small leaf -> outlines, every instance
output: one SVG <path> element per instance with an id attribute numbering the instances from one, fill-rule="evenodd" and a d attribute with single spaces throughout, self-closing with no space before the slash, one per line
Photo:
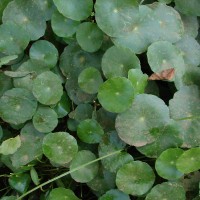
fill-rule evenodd
<path id="1" fill-rule="evenodd" d="M 63 93 L 63 90 L 62 83 L 58 76 L 52 72 L 48 71 L 46 71 L 37 76 L 35 80 L 34 78 L 33 85 L 33 87 L 32 92 L 33 90 L 33 95 L 36 97 L 39 102 L 45 105 L 48 105 L 55 104 L 60 100 Z"/>
<path id="2" fill-rule="evenodd" d="M 79 25 L 76 32 L 76 38 L 78 43 L 81 47 L 84 50 L 88 52 L 95 52 L 100 49 L 101 46 L 103 41 L 103 33 L 98 27 L 95 23 L 89 22 L 84 22 Z"/>
<path id="3" fill-rule="evenodd" d="M 66 17 L 61 14 L 56 10 L 53 14 L 51 21 L 51 25 L 54 32 L 54 33 L 60 37 L 65 37 L 63 38 L 71 37 L 76 31 L 80 22 L 76 21 L 73 20 Z"/>
<path id="4" fill-rule="evenodd" d="M 14 175 L 9 178 L 8 180 L 9 184 L 11 187 L 12 188 L 18 192 L 23 194 L 24 193 L 26 192 L 28 188 L 31 181 L 30 175 L 28 174 L 17 174 L 19 175 Z"/>
<path id="5" fill-rule="evenodd" d="M 76 182 L 85 183 L 90 181 L 97 175 L 98 171 L 98 163 L 94 163 L 92 164 L 87 166 L 76 171 L 71 173 L 71 176 Z M 70 164 L 70 170 L 72 170 L 82 165 L 90 162 L 96 159 L 96 157 L 91 151 L 85 150 L 81 150 L 83 151 L 79 151 L 72 160 Z"/>
<path id="6" fill-rule="evenodd" d="M 38 174 L 34 167 L 32 167 L 30 171 L 30 175 L 32 180 L 35 185 L 39 185 L 39 181 Z"/>
<path id="7" fill-rule="evenodd" d="M 99 89 L 98 96 L 99 101 L 103 107 L 105 109 L 110 112 L 119 113 L 123 112 L 128 109 L 131 105 L 133 101 L 134 97 L 134 90 L 131 83 L 127 78 L 123 77 L 115 77 L 110 79 L 109 79 L 102 84 Z"/>
<path id="8" fill-rule="evenodd" d="M 179 171 L 176 167 L 176 162 L 177 160 L 181 155 L 184 151 L 182 149 L 174 148 L 170 148 L 172 149 L 168 149 L 161 153 L 161 154 L 157 159 L 155 164 L 155 168 L 159 176 L 161 176 L 161 177 L 169 180 L 173 180 L 178 179 L 184 175 L 184 174 Z"/>
<path id="9" fill-rule="evenodd" d="M 155 180 L 155 176 L 153 170 L 147 163 L 139 161 L 132 161 L 122 166 L 118 171 L 116 177 L 116 184 L 119 190 L 123 191 L 126 194 L 130 194 L 134 196 L 139 196 L 145 194 L 153 185 Z"/>
<path id="10" fill-rule="evenodd" d="M 19 135 L 14 138 L 10 138 L 4 141 L 3 142 L 0 146 L 0 153 L 4 155 L 7 155 L 15 153 L 17 150 L 21 145 L 21 141 Z"/>
<path id="11" fill-rule="evenodd" d="M 46 133 L 53 131 L 56 126 L 57 126 L 58 122 L 58 117 L 55 111 L 52 109 L 48 107 L 39 106 L 33 117 L 33 124 L 34 126 L 39 132 Z"/>
<path id="12" fill-rule="evenodd" d="M 79 74 L 78 81 L 78 83 L 81 89 L 85 92 L 89 94 L 94 94 L 98 92 L 100 86 L 103 82 L 103 80 L 101 76 L 101 73 L 96 69 L 92 67 L 89 67 L 85 69 Z"/>
<path id="13" fill-rule="evenodd" d="M 200 147 L 195 147 L 197 148 L 192 148 L 186 151 L 181 155 L 180 156 L 177 161 L 176 165 L 177 169 L 181 171 L 183 173 L 187 173 L 185 174 L 190 173 L 196 171 L 200 169 Z"/>
<path id="14" fill-rule="evenodd" d="M 96 120 L 92 119 L 87 119 L 85 120 L 80 122 L 79 126 L 78 124 L 77 134 L 80 139 L 84 142 L 91 144 L 95 143 L 99 143 L 101 140 L 104 133 L 103 129 L 102 128 L 98 123 Z"/>
<path id="15" fill-rule="evenodd" d="M 140 60 L 138 58 L 134 53 L 134 52 L 127 48 L 112 46 L 104 53 L 102 60 L 102 70 L 104 74 L 104 75 L 107 79 L 119 76 L 123 77 L 127 77 L 128 75 L 128 71 L 131 69 L 139 69 L 141 68 L 140 64 Z"/>
<path id="16" fill-rule="evenodd" d="M 63 188 L 59 187 L 61 188 L 54 188 L 50 193 L 48 197 L 48 200 L 80 200 L 74 193 L 72 190 Z"/>
<path id="17" fill-rule="evenodd" d="M 58 59 L 58 51 L 54 45 L 46 40 L 39 40 L 34 43 L 33 44 L 30 49 L 29 54 L 29 55 L 32 60 L 36 60 L 36 61 L 40 62 L 49 68 L 51 68 L 55 67 L 56 64 Z"/>
<path id="18" fill-rule="evenodd" d="M 45 136 L 43 140 L 43 144 L 42 146 L 44 155 L 51 161 L 57 163 L 55 164 L 63 165 L 70 162 L 76 154 L 78 151 L 78 147 L 76 139 L 68 133 L 66 132 L 57 132 L 53 133 L 50 133 Z"/>
<path id="19" fill-rule="evenodd" d="M 7 90 L 0 99 L 0 115 L 3 120 L 9 123 L 17 125 L 26 122 L 26 121 L 31 119 L 36 110 L 37 106 L 37 102 L 35 98 L 30 91 L 27 90 L 22 88 L 14 88 L 10 90 Z"/>

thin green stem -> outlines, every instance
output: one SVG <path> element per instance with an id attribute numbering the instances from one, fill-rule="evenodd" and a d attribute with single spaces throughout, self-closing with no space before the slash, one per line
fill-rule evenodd
<path id="1" fill-rule="evenodd" d="M 190 120 L 196 119 L 200 119 L 200 116 L 188 116 L 190 117 L 186 117 L 175 119 L 173 120 L 177 121 Z"/>
<path id="2" fill-rule="evenodd" d="M 43 183 L 28 191 L 24 194 L 17 198 L 16 200 L 20 200 L 29 194 L 44 186 L 57 180 L 67 175 L 68 175 L 73 172 L 77 171 L 81 169 L 98 161 L 106 158 L 119 153 L 123 150 L 119 150 L 114 152 L 113 152 L 109 154 L 96 159 L 80 166 L 75 168 L 60 175 L 51 179 L 50 180 Z"/>

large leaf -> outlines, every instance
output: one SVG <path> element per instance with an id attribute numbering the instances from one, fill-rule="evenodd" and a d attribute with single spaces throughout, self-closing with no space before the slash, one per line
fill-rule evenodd
<path id="1" fill-rule="evenodd" d="M 153 170 L 147 163 L 139 161 L 132 161 L 122 166 L 118 171 L 116 177 L 116 184 L 119 190 L 123 191 L 126 194 L 130 194 L 135 196 L 139 196 L 145 194 L 153 185 L 155 180 L 155 176 Z"/>
<path id="2" fill-rule="evenodd" d="M 18 25 L 26 32 L 27 32 L 31 39 L 32 40 L 36 40 L 43 36 L 45 32 L 46 26 L 45 18 L 43 12 L 41 12 L 41 8 L 39 4 L 35 3 L 35 0 L 28 0 L 30 1 L 24 0 L 13 0 L 15 1 L 11 1 L 5 9 L 4 11 L 2 21 L 3 19 L 3 23 L 12 22 L 16 23 Z"/>
<path id="3" fill-rule="evenodd" d="M 20 88 L 14 88 L 10 90 L 7 90 L 3 95 L 0 100 L 0 115 L 3 120 L 9 123 L 14 124 L 19 124 L 23 123 L 32 118 L 32 117 L 36 110 L 37 106 L 37 102 L 35 98 L 30 91 Z"/>
<path id="4" fill-rule="evenodd" d="M 13 23 L 6 23 L 8 24 L 4 24 L 0 25 L 0 39 L 1 37 L 0 44 L 0 52 L 5 54 L 6 55 L 12 55 L 19 54 L 23 52 L 27 46 L 30 40 L 29 36 L 20 26 L 20 25 Z"/>
<path id="5" fill-rule="evenodd" d="M 99 27 L 108 35 L 111 36 L 119 36 L 123 33 L 129 31 L 134 25 L 138 20 L 139 15 L 138 14 L 139 10 L 138 8 L 138 4 L 136 0 L 125 0 L 121 2 L 114 0 L 106 1 L 108 0 L 97 0 L 95 4 L 95 18 Z"/>
<path id="6" fill-rule="evenodd" d="M 112 190 L 107 191 L 104 195 L 99 198 L 99 200 L 130 200 L 130 199 L 129 195 L 125 194 L 122 192 L 116 189 L 112 189 Z"/>
<path id="7" fill-rule="evenodd" d="M 126 111 L 117 115 L 115 126 L 120 138 L 128 144 L 133 145 L 137 147 L 140 147 L 153 142 L 161 135 L 159 128 L 165 125 L 169 122 L 169 109 L 161 99 L 155 96 L 145 94 L 141 94 L 136 96 L 134 101 L 131 107 Z"/>

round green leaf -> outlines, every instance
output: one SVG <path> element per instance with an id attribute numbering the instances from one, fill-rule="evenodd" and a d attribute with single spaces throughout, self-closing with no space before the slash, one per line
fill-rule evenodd
<path id="1" fill-rule="evenodd" d="M 185 66 L 183 58 L 180 52 L 177 47 L 166 41 L 158 41 L 149 46 L 147 52 L 148 62 L 153 72 L 158 73 L 165 69 L 174 68 L 175 70 L 175 76 L 172 80 L 176 79 L 178 77 L 182 77 L 182 76 L 185 71 Z"/>
<path id="2" fill-rule="evenodd" d="M 133 28 L 134 24 L 137 23 L 139 15 L 138 14 L 139 11 L 138 6 L 138 2 L 135 0 L 126 0 L 119 2 L 115 0 L 108 0 L 110 1 L 104 0 L 97 0 L 95 4 L 95 18 L 99 27 L 108 35 L 111 36 L 121 36 L 123 33 L 128 31 Z"/>
<path id="3" fill-rule="evenodd" d="M 43 12 L 41 12 L 41 8 L 39 4 L 35 3 L 35 0 L 31 0 L 27 1 L 28 0 L 15 0 L 11 2 L 10 2 L 3 12 L 3 17 L 2 19 L 3 23 L 13 22 L 22 28 L 28 34 L 31 39 L 32 40 L 36 40 L 43 36 L 45 32 L 46 26 L 45 18 L 44 17 Z"/>
<path id="4" fill-rule="evenodd" d="M 25 193 L 27 190 L 31 181 L 30 175 L 28 174 L 20 174 L 18 175 L 14 175 L 10 177 L 9 177 L 8 181 L 10 186 L 15 190 L 20 193 Z"/>
<path id="5" fill-rule="evenodd" d="M 5 54 L 7 55 L 11 55 L 18 54 L 22 53 L 27 46 L 30 40 L 29 35 L 18 25 L 14 23 L 10 22 L 5 24 L 0 25 L 0 39 L 1 37 L 0 44 L 0 52 Z"/>
<path id="6" fill-rule="evenodd" d="M 5 9 L 9 2 L 13 1 L 11 0 L 1 0 L 0 3 L 0 20 L 1 24 L 3 22 L 1 21 L 4 9 Z"/>
<path id="7" fill-rule="evenodd" d="M 128 109 L 131 105 L 133 101 L 134 97 L 134 91 L 133 87 L 131 83 L 127 78 L 121 77 L 116 77 L 109 79 L 102 84 L 99 89 L 98 96 L 99 101 L 103 107 L 105 109 L 110 112 L 119 113 L 123 112 Z"/>
<path id="8" fill-rule="evenodd" d="M 69 18 L 73 20 L 80 21 L 85 19 L 91 15 L 93 7 L 93 1 L 91 0 L 86 0 L 82 1 L 76 0 L 53 0 L 59 12 L 64 15 L 64 16 Z"/>
<path id="9" fill-rule="evenodd" d="M 85 92 L 89 94 L 94 94 L 98 92 L 100 86 L 103 82 L 103 80 L 101 76 L 101 73 L 96 69 L 92 67 L 88 67 L 81 72 L 78 77 L 78 83 L 81 89 Z"/>
<path id="10" fill-rule="evenodd" d="M 25 122 L 31 119 L 35 112 L 37 107 L 37 102 L 32 93 L 25 89 L 19 88 L 14 88 L 10 90 L 7 90 L 0 99 L 0 115 L 3 120 L 9 123 L 17 125 Z"/>
<path id="11" fill-rule="evenodd" d="M 56 65 L 58 58 L 58 52 L 54 45 L 51 43 L 45 40 L 38 40 L 31 46 L 29 54 L 31 59 L 38 61 L 42 63 L 46 66 L 50 68 L 56 67 L 54 66 Z"/>
<path id="12" fill-rule="evenodd" d="M 45 136 L 43 140 L 43 144 L 42 146 L 44 155 L 51 161 L 61 165 L 65 164 L 71 161 L 78 151 L 78 146 L 75 138 L 68 133 L 66 132 L 57 132 L 53 133 L 50 133 Z"/>
<path id="13" fill-rule="evenodd" d="M 134 195 L 135 196 L 139 196 L 145 194 L 153 185 L 155 180 L 155 176 L 154 173 L 152 169 L 147 163 L 139 161 L 132 161 L 122 166 L 118 171 L 116 177 L 116 184 L 119 190 L 123 191 L 126 194 Z"/>
<path id="14" fill-rule="evenodd" d="M 195 147 L 197 148 L 192 148 L 186 151 L 181 155 L 180 156 L 177 161 L 176 164 L 177 169 L 181 171 L 183 173 L 190 173 L 196 171 L 200 169 L 200 147 Z"/>
<path id="15" fill-rule="evenodd" d="M 84 50 L 90 52 L 94 52 L 98 50 L 101 46 L 103 41 L 103 33 L 98 27 L 95 23 L 89 22 L 84 22 L 79 25 L 77 30 L 76 33 L 76 38 L 78 43 L 81 47 Z"/>
<path id="16" fill-rule="evenodd" d="M 97 175 L 98 171 L 98 163 L 96 162 L 94 163 L 92 163 L 92 164 L 82 168 L 76 171 L 71 173 L 71 177 L 77 182 L 85 183 L 90 181 Z M 79 151 L 73 159 L 70 164 L 70 170 L 72 170 L 83 165 L 92 161 L 96 159 L 96 157 L 91 151 L 85 150 L 81 150 L 83 151 Z"/>
<path id="17" fill-rule="evenodd" d="M 104 195 L 99 198 L 99 200 L 130 200 L 130 197 L 126 194 L 125 194 L 122 192 L 116 189 L 112 189 L 112 190 L 107 191 Z"/>
<path id="18" fill-rule="evenodd" d="M 189 15 L 200 16 L 200 4 L 199 0 L 189 0 L 191 1 L 183 0 L 175 0 L 175 3 L 178 10 L 184 14 Z"/>
<path id="19" fill-rule="evenodd" d="M 52 109 L 48 107 L 44 107 L 40 106 L 37 110 L 33 117 L 33 124 L 37 131 L 38 130 L 40 132 L 47 133 L 53 131 L 56 126 L 57 126 L 58 122 L 58 117 L 55 111 Z"/>
<path id="20" fill-rule="evenodd" d="M 48 197 L 48 200 L 80 200 L 74 193 L 72 190 L 63 188 L 59 187 L 61 188 L 56 188 L 51 191 Z"/>
<path id="21" fill-rule="evenodd" d="M 161 199 L 170 200 L 174 199 L 179 200 L 186 200 L 185 189 L 179 184 L 175 182 L 165 182 L 161 184 L 158 184 L 154 187 L 152 189 L 147 195 L 145 199 L 146 200 L 150 200 Z"/>
<path id="22" fill-rule="evenodd" d="M 4 141 L 3 142 L 0 146 L 0 153 L 4 155 L 7 155 L 15 153 L 17 150 L 21 145 L 21 141 L 19 135 L 14 138 L 10 138 Z"/>
<path id="23" fill-rule="evenodd" d="M 162 40 L 167 41 L 174 43 L 181 39 L 181 38 L 184 33 L 184 27 L 180 16 L 178 12 L 173 8 L 162 3 L 154 2 L 153 4 L 145 5 L 139 5 L 139 11 L 138 18 L 135 24 L 131 27 L 125 32 L 121 34 L 117 37 L 112 39 L 115 45 L 120 46 L 131 49 L 134 53 L 141 53 L 145 51 L 149 45 L 153 42 Z"/>
<path id="24" fill-rule="evenodd" d="M 75 21 L 73 20 L 65 17 L 57 11 L 55 11 L 52 17 L 51 21 L 51 25 L 54 32 L 57 36 L 62 37 L 70 37 L 76 32 L 77 28 L 80 23 L 81 22 Z"/>
<path id="25" fill-rule="evenodd" d="M 99 143 L 101 141 L 102 137 L 104 134 L 104 132 L 102 128 L 98 123 L 96 120 L 92 119 L 87 119 L 85 120 L 80 122 L 80 124 L 78 126 L 77 133 L 79 138 L 84 142 L 93 144 L 94 143 Z"/>
<path id="26" fill-rule="evenodd" d="M 141 94 L 136 96 L 134 101 L 131 107 L 126 111 L 117 115 L 115 126 L 119 136 L 122 140 L 128 144 L 136 146 L 136 147 L 140 147 L 153 142 L 158 138 L 160 134 L 159 127 L 165 126 L 170 120 L 169 115 L 169 109 L 161 99 L 153 95 Z"/>
<path id="27" fill-rule="evenodd" d="M 183 56 L 183 58 L 185 62 L 185 64 L 192 66 L 196 66 L 200 65 L 200 45 L 193 37 L 189 36 L 184 36 L 182 39 L 175 44 L 177 48 L 178 47 L 180 49 Z"/>
<path id="28" fill-rule="evenodd" d="M 120 47 L 113 46 L 107 50 L 103 56 L 102 61 L 102 68 L 104 75 L 107 79 L 119 76 L 126 77 L 128 76 L 128 71 L 131 69 L 135 68 L 139 68 L 140 70 L 140 62 L 137 56 L 129 49 L 122 48 Z"/>
<path id="29" fill-rule="evenodd" d="M 200 106 L 199 108 L 200 102 L 200 95 L 198 87 L 196 85 L 192 85 L 190 86 L 185 86 L 175 93 L 173 98 L 169 102 L 170 115 L 172 119 L 176 120 L 177 123 L 182 127 L 183 141 L 183 147 L 191 148 L 192 147 L 200 146 L 200 136 L 199 132 L 200 128 L 200 122 L 199 118 L 200 114 Z"/>
<path id="30" fill-rule="evenodd" d="M 169 149 L 165 150 L 167 151 L 162 152 L 160 156 L 157 159 L 155 164 L 155 168 L 159 176 L 161 176 L 161 177 L 169 180 L 173 180 L 178 179 L 184 175 L 184 174 L 177 170 L 176 166 L 176 162 L 177 160 L 181 155 L 184 151 L 181 149 L 176 148 L 173 148 Z"/>
<path id="31" fill-rule="evenodd" d="M 47 105 L 55 104 L 60 100 L 63 93 L 63 90 L 62 83 L 58 76 L 52 72 L 48 71 L 46 71 L 37 76 L 35 80 L 33 82 L 33 94 L 37 99 L 40 103 Z"/>

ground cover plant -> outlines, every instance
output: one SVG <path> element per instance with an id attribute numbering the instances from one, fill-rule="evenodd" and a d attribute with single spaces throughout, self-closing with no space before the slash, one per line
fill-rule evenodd
<path id="1" fill-rule="evenodd" d="M 196 200 L 200 199 L 200 92 L 200 37 L 199 30 L 200 0 L 94 0 L 0 0 L 0 164 L 0 200 L 18 200 L 23 199 L 34 200 L 76 200 L 80 199 L 87 200 L 97 199 L 102 200 L 128 200 L 132 199 L 143 200 Z"/>

